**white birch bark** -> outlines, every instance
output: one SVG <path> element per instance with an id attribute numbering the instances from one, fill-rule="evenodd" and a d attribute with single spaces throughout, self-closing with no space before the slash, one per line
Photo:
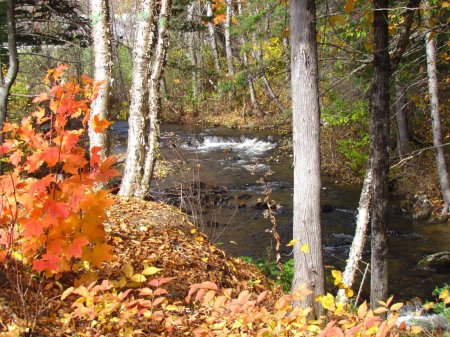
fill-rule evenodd
<path id="1" fill-rule="evenodd" d="M 359 261 L 361 260 L 366 240 L 366 234 L 367 232 L 370 214 L 371 187 L 372 181 L 372 175 L 371 164 L 366 173 L 359 202 L 355 233 L 350 250 L 347 262 L 343 275 L 342 283 L 344 283 L 347 287 L 352 288 L 354 281 L 356 272 L 358 268 Z M 337 302 L 345 302 L 347 299 L 344 288 L 338 291 Z"/>
<path id="2" fill-rule="evenodd" d="M 135 196 L 139 198 L 145 198 L 150 190 L 150 186 L 156 162 L 159 157 L 160 118 L 161 105 L 160 82 L 163 75 L 167 54 L 168 44 L 168 28 L 172 4 L 172 0 L 161 0 L 161 9 L 158 22 L 158 33 L 157 44 L 149 82 L 149 122 L 148 145 L 145 161 L 143 176 L 136 192 Z"/>
<path id="3" fill-rule="evenodd" d="M 111 68 L 112 64 L 111 55 L 111 39 L 109 13 L 109 0 L 90 0 L 92 31 L 94 59 L 94 79 L 97 81 L 103 81 L 98 97 L 92 104 L 88 131 L 90 142 L 90 150 L 94 147 L 102 147 L 100 154 L 101 158 L 105 158 L 108 151 L 108 144 L 107 133 L 98 133 L 94 131 L 93 121 L 96 116 L 101 120 L 108 118 L 108 110 L 111 82 Z"/>
<path id="4" fill-rule="evenodd" d="M 145 153 L 147 133 L 148 95 L 148 71 L 150 64 L 150 46 L 152 27 L 154 23 L 155 0 L 143 0 L 142 5 L 138 14 L 138 21 L 136 29 L 135 43 L 133 53 L 133 73 L 131 90 L 130 115 L 128 121 L 129 126 L 128 137 L 127 153 L 124 171 L 119 194 L 123 196 L 132 196 L 137 188 L 142 178 L 142 173 L 145 160 Z"/>
<path id="5" fill-rule="evenodd" d="M 294 277 L 292 285 L 293 290 L 305 283 L 312 292 L 303 303 L 297 305 L 313 307 L 312 316 L 318 317 L 322 312 L 321 306 L 315 301 L 316 297 L 324 294 L 324 276 L 321 233 L 320 208 L 321 179 L 320 172 L 320 121 L 317 52 L 315 22 L 315 0 L 290 0 L 290 31 L 292 44 L 291 53 L 292 80 L 293 138 L 294 164 L 294 204 L 293 239 L 297 241 L 294 247 Z M 308 245 L 310 251 L 306 253 L 301 250 L 301 245 Z"/>
<path id="6" fill-rule="evenodd" d="M 442 140 L 442 128 L 440 118 L 440 112 L 438 92 L 438 84 L 436 62 L 436 40 L 432 35 L 431 31 L 428 31 L 425 36 L 427 63 L 428 82 L 430 102 L 430 110 L 432 122 L 433 144 L 436 150 L 436 162 L 441 190 L 444 202 L 443 214 L 448 214 L 450 203 L 450 186 L 448 172 Z M 428 12 L 427 19 L 430 27 L 430 15 Z M 428 1 L 425 1 L 425 5 L 429 7 Z"/>

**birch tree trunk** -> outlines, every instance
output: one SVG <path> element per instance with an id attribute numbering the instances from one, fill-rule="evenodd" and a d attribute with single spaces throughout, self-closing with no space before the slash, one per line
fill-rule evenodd
<path id="1" fill-rule="evenodd" d="M 224 24 L 225 45 L 228 75 L 230 77 L 234 76 L 235 73 L 234 68 L 233 61 L 233 57 L 231 41 L 231 36 L 232 14 L 232 0 L 225 0 L 226 8 L 226 16 Z"/>
<path id="2" fill-rule="evenodd" d="M 371 137 L 370 150 L 373 179 L 373 191 L 371 203 L 371 287 L 370 301 L 372 308 L 377 307 L 380 300 L 386 300 L 388 288 L 388 245 L 387 210 L 388 190 L 387 186 L 389 166 L 388 147 L 389 123 L 389 88 L 390 68 L 388 30 L 388 0 L 373 0 L 374 10 L 374 42 L 375 46 L 374 57 L 374 75 L 372 99 L 371 124 Z"/>
<path id="3" fill-rule="evenodd" d="M 442 130 L 440 118 L 440 113 L 438 93 L 438 84 L 436 64 L 436 41 L 432 35 L 431 31 L 428 31 L 425 36 L 427 63 L 428 82 L 430 101 L 430 110 L 432 122 L 433 144 L 436 149 L 436 162 L 441 190 L 444 201 L 443 215 L 447 215 L 449 211 L 450 199 L 450 186 L 448 173 L 442 140 Z M 429 13 L 427 14 L 428 25 L 431 26 Z M 429 7 L 428 1 L 425 1 L 425 5 Z"/>
<path id="4" fill-rule="evenodd" d="M 111 55 L 111 40 L 109 10 L 109 0 L 90 0 L 93 44 L 94 60 L 94 79 L 97 81 L 105 81 L 101 87 L 97 98 L 92 104 L 88 131 L 90 142 L 90 150 L 94 147 L 102 147 L 100 154 L 101 158 L 105 158 L 108 151 L 108 140 L 107 133 L 98 133 L 94 131 L 94 117 L 102 120 L 108 118 L 108 110 L 111 82 L 111 68 L 112 64 Z"/>
<path id="5" fill-rule="evenodd" d="M 220 74 L 221 70 L 220 65 L 219 56 L 216 38 L 215 26 L 213 22 L 212 21 L 208 21 L 208 25 L 209 37 L 211 47 L 214 63 L 215 69 L 218 74 Z M 212 18 L 214 14 L 212 10 L 211 1 L 207 1 L 206 3 L 207 13 L 208 18 Z"/>
<path id="6" fill-rule="evenodd" d="M 320 164 L 320 121 L 317 52 L 315 22 L 315 0 L 290 0 L 290 31 L 292 44 L 291 55 L 292 78 L 291 83 L 292 90 L 293 122 L 294 180 L 294 204 L 293 239 L 297 241 L 294 247 L 294 263 L 295 267 L 292 287 L 293 291 L 304 283 L 313 293 L 300 305 L 313 307 L 312 315 L 318 317 L 324 309 L 314 300 L 318 296 L 324 294 L 324 277 L 320 215 L 320 197 L 321 187 Z M 302 252 L 301 245 L 308 245 L 309 253 Z"/>
<path id="7" fill-rule="evenodd" d="M 149 76 L 148 72 L 150 65 L 150 54 L 151 36 L 153 31 L 155 4 L 155 0 L 143 0 L 142 5 L 138 14 L 138 21 L 136 29 L 136 41 L 133 53 L 133 72 L 131 92 L 130 113 L 128 121 L 129 126 L 128 137 L 127 153 L 124 171 L 119 194 L 123 196 L 132 196 L 137 188 L 142 178 L 142 174 L 145 161 L 145 156 L 147 133 L 148 95 L 148 86 Z"/>
<path id="8" fill-rule="evenodd" d="M 156 49 L 149 82 L 149 122 L 148 147 L 145 160 L 143 176 L 136 192 L 135 196 L 142 199 L 148 194 L 156 162 L 159 156 L 160 120 L 161 105 L 160 82 L 164 72 L 164 68 L 167 56 L 168 44 L 168 28 L 170 17 L 170 13 L 172 5 L 172 0 L 161 0 L 161 9 L 158 22 L 158 36 Z"/>
<path id="9" fill-rule="evenodd" d="M 16 38 L 15 8 L 15 0 L 7 0 L 6 4 L 7 24 L 8 53 L 9 57 L 8 69 L 5 77 L 1 78 L 0 93 L 0 144 L 3 143 L 3 134 L 2 132 L 4 124 L 6 120 L 8 97 L 12 86 L 17 76 L 19 68 L 19 60 L 17 51 Z M 0 162 L 0 172 L 2 166 Z"/>
<path id="10" fill-rule="evenodd" d="M 372 181 L 372 173 L 371 164 L 369 164 L 364 181 L 359 202 L 355 233 L 350 250 L 347 262 L 343 275 L 342 282 L 350 288 L 353 286 L 354 281 L 359 262 L 361 259 L 366 240 L 366 236 L 367 232 L 370 214 L 371 189 Z M 342 303 L 347 300 L 344 289 L 340 289 L 338 292 L 337 301 Z"/>
<path id="11" fill-rule="evenodd" d="M 407 155 L 412 151 L 410 138 L 409 136 L 408 125 L 406 115 L 406 107 L 407 105 L 405 97 L 405 88 L 397 82 L 395 86 L 396 100 L 396 116 L 395 114 L 396 119 L 398 140 L 398 150 L 400 158 L 402 158 Z"/>
<path id="12" fill-rule="evenodd" d="M 247 80 L 249 91 L 251 103 L 254 111 L 259 118 L 263 117 L 263 114 L 257 98 L 256 92 L 254 87 L 254 83 L 253 79 L 249 73 L 249 62 L 248 55 L 247 51 L 244 50 L 243 55 L 243 63 L 247 76 Z M 238 12 L 239 16 L 242 16 L 242 4 L 241 0 L 237 1 L 238 8 Z M 245 34 L 241 34 L 241 43 L 243 47 L 245 46 L 247 42 L 246 39 Z"/>

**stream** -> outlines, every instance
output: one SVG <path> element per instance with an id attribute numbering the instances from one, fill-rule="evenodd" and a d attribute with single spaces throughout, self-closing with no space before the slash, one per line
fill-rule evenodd
<path id="1" fill-rule="evenodd" d="M 161 135 L 161 147 L 162 159 L 168 162 L 168 174 L 164 179 L 153 182 L 152 188 L 155 198 L 167 201 L 176 194 L 181 197 L 175 204 L 195 216 L 195 221 L 211 239 L 228 253 L 234 256 L 248 256 L 265 259 L 274 257 L 274 241 L 268 230 L 272 227 L 270 221 L 264 217 L 264 208 L 261 202 L 267 189 L 271 190 L 270 196 L 278 205 L 274 210 L 282 242 L 282 252 L 286 261 L 292 250 L 285 246 L 292 238 L 292 197 L 293 189 L 292 154 L 282 150 L 282 138 L 273 131 L 244 131 L 218 128 L 210 129 L 195 129 L 186 126 L 163 125 Z M 450 224 L 431 225 L 409 219 L 394 211 L 389 213 L 389 291 L 396 295 L 396 300 L 407 300 L 415 297 L 430 298 L 434 287 L 450 281 L 450 274 L 419 269 L 416 264 L 423 256 L 450 249 Z M 338 184 L 332 177 L 322 176 L 322 219 L 325 272 L 336 268 L 343 270 L 355 228 L 355 219 L 361 186 Z M 126 122 L 116 122 L 113 128 L 114 150 L 117 154 L 126 152 L 127 126 Z M 366 245 L 363 261 L 370 262 L 370 248 Z M 267 186 L 259 181 L 270 170 L 272 175 L 267 177 Z M 209 198 L 200 203 L 199 190 Z M 367 275 L 366 290 L 371 276 Z"/>

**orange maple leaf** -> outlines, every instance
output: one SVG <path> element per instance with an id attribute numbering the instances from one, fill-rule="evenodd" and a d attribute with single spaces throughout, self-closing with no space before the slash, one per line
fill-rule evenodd
<path id="1" fill-rule="evenodd" d="M 85 247 L 88 243 L 89 245 L 89 241 L 86 237 L 82 236 L 84 237 L 79 237 L 75 238 L 72 242 L 67 248 L 65 252 L 65 255 L 69 258 L 73 258 L 71 257 L 77 258 L 81 258 L 83 251 L 83 247 Z"/>
<path id="2" fill-rule="evenodd" d="M 93 118 L 93 123 L 94 131 L 97 133 L 103 133 L 105 129 L 107 129 L 112 123 L 105 119 L 100 120 L 99 116 L 97 115 L 96 114 Z"/>
<path id="3" fill-rule="evenodd" d="M 113 247 L 107 244 L 103 243 L 94 246 L 94 248 L 92 249 L 85 247 L 83 253 L 82 258 L 90 262 L 95 266 L 97 267 L 101 267 L 102 263 L 105 262 L 112 260 L 112 256 L 111 252 Z"/>

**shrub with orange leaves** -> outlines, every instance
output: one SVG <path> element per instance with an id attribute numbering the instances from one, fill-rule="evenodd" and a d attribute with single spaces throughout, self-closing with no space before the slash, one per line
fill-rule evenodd
<path id="1" fill-rule="evenodd" d="M 106 182 L 119 173 L 111 167 L 116 161 L 111 157 L 101 161 L 99 154 L 100 148 L 94 148 L 89 156 L 83 146 L 83 136 L 89 116 L 91 102 L 95 99 L 101 84 L 83 75 L 79 81 L 74 77 L 66 74 L 67 66 L 63 65 L 49 71 L 44 81 L 49 87 L 48 92 L 39 95 L 33 100 L 40 105 L 32 115 L 23 119 L 20 125 L 5 123 L 3 131 L 5 141 L 0 146 L 0 151 L 5 173 L 0 178 L 0 262 L 7 264 L 12 259 L 19 260 L 25 265 L 31 265 L 32 269 L 39 273 L 44 272 L 48 276 L 70 270 L 77 263 L 85 261 L 97 266 L 111 258 L 111 247 L 106 244 L 103 225 L 106 216 L 105 208 L 111 204 L 106 190 L 96 190 L 95 185 L 99 182 Z M 101 132 L 109 125 L 107 121 L 97 121 L 97 131 Z"/>

